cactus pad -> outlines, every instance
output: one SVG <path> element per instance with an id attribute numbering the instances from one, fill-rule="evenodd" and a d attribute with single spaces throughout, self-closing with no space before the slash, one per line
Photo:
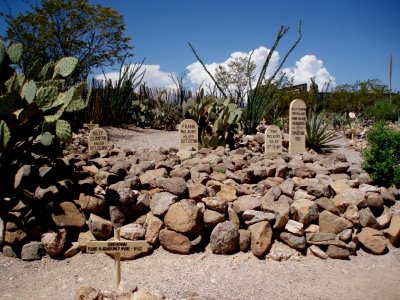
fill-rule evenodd
<path id="1" fill-rule="evenodd" d="M 36 93 L 37 90 L 35 82 L 32 80 L 30 80 L 23 85 L 21 93 L 21 97 L 25 99 L 29 104 L 34 100 Z"/>
<path id="2" fill-rule="evenodd" d="M 78 62 L 78 59 L 74 57 L 64 57 L 57 62 L 54 69 L 53 78 L 55 78 L 58 74 L 62 76 L 62 77 L 66 77 L 70 75 L 74 70 Z"/>
<path id="3" fill-rule="evenodd" d="M 53 142 L 54 136 L 49 132 L 47 131 L 43 133 L 40 138 L 41 143 L 45 146 L 50 146 Z"/>
<path id="4" fill-rule="evenodd" d="M 16 44 L 11 44 L 8 46 L 6 51 L 11 62 L 15 64 L 19 63 L 20 60 L 22 56 L 23 49 L 23 45 L 20 43 L 14 43 Z"/>
<path id="5" fill-rule="evenodd" d="M 0 123 L 0 151 L 5 151 L 9 143 L 11 138 L 11 134 L 6 122 L 3 120 L 1 120 Z"/>
<path id="6" fill-rule="evenodd" d="M 36 102 L 39 108 L 44 109 L 50 108 L 56 99 L 58 95 L 58 89 L 54 87 L 50 86 L 50 87 L 40 87 L 36 93 Z"/>
<path id="7" fill-rule="evenodd" d="M 47 63 L 41 70 L 39 74 L 39 78 L 41 81 L 45 81 L 51 79 L 52 73 L 53 75 L 54 67 L 54 63 Z"/>
<path id="8" fill-rule="evenodd" d="M 56 135 L 58 139 L 62 142 L 68 142 L 72 137 L 72 132 L 70 124 L 67 121 L 63 120 L 57 120 L 56 125 Z"/>
<path id="9" fill-rule="evenodd" d="M 66 108 L 67 113 L 68 112 L 72 112 L 81 110 L 87 106 L 82 98 L 79 98 L 77 99 L 72 100 Z"/>
<path id="10" fill-rule="evenodd" d="M 4 44 L 2 40 L 0 40 L 0 66 L 2 63 L 6 52 L 5 49 Z"/>

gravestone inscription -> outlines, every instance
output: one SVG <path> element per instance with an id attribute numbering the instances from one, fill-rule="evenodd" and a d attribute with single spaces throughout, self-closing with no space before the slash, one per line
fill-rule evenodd
<path id="1" fill-rule="evenodd" d="M 107 133 L 104 129 L 100 128 L 93 128 L 90 132 L 89 134 L 88 149 L 89 152 L 94 151 L 100 151 L 105 150 L 106 152 L 109 148 L 109 143 Z"/>
<path id="2" fill-rule="evenodd" d="M 275 125 L 272 125 L 268 126 L 265 132 L 265 153 L 268 154 L 277 154 L 281 153 L 282 149 L 282 135 L 281 131 L 279 127 Z"/>
<path id="3" fill-rule="evenodd" d="M 307 120 L 306 111 L 307 107 L 304 101 L 300 99 L 296 99 L 291 102 L 289 109 L 289 154 L 293 154 L 300 153 L 305 151 L 306 131 L 306 118 Z"/>
<path id="4" fill-rule="evenodd" d="M 190 119 L 186 119 L 181 122 L 181 123 L 179 127 L 180 139 L 180 149 L 185 149 L 192 150 L 193 148 L 197 151 L 199 149 L 198 136 L 198 126 L 196 122 L 194 120 Z"/>

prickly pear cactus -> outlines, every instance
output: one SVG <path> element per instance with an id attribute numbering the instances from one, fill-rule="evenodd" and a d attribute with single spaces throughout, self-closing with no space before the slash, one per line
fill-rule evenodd
<path id="1" fill-rule="evenodd" d="M 68 142 L 71 140 L 72 136 L 72 132 L 70 124 L 67 121 L 63 120 L 57 120 L 56 123 L 56 135 L 59 140 L 63 142 Z"/>
<path id="2" fill-rule="evenodd" d="M 74 70 L 79 60 L 73 57 L 66 57 L 61 59 L 56 63 L 54 70 L 53 77 L 54 79 L 58 74 L 62 76 L 62 77 L 66 77 L 70 75 Z"/>
<path id="3" fill-rule="evenodd" d="M 36 92 L 37 90 L 35 82 L 32 80 L 28 80 L 23 86 L 21 92 L 21 97 L 25 99 L 29 105 L 31 103 L 35 98 Z"/>
<path id="4" fill-rule="evenodd" d="M 7 147 L 11 139 L 11 133 L 5 121 L 1 119 L 0 124 L 0 151 L 4 151 Z"/>
<path id="5" fill-rule="evenodd" d="M 11 44 L 8 46 L 6 51 L 11 63 L 15 64 L 19 63 L 23 53 L 23 45 L 20 43 L 16 43 L 18 44 Z"/>

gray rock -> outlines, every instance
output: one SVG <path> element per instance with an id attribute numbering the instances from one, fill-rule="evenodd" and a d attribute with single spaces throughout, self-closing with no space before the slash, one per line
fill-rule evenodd
<path id="1" fill-rule="evenodd" d="M 360 219 L 360 225 L 363 227 L 370 227 L 375 229 L 379 229 L 380 227 L 379 223 L 378 222 L 375 217 L 371 211 L 369 207 L 365 208 L 364 208 L 359 211 Z"/>
<path id="2" fill-rule="evenodd" d="M 302 236 L 304 233 L 304 224 L 293 220 L 289 220 L 285 227 L 285 229 L 286 231 L 296 235 L 298 236 Z"/>
<path id="3" fill-rule="evenodd" d="M 39 260 L 42 258 L 44 251 L 43 246 L 40 242 L 34 241 L 24 245 L 22 248 L 21 255 L 21 259 L 26 261 Z"/>
<path id="4" fill-rule="evenodd" d="M 159 192 L 161 193 L 157 193 L 152 196 L 150 204 L 150 208 L 153 214 L 157 216 L 164 216 L 167 211 L 171 205 L 175 203 L 178 199 L 178 196 L 175 195 L 168 192 Z"/>
<path id="5" fill-rule="evenodd" d="M 17 255 L 11 246 L 7 245 L 4 245 L 2 249 L 2 251 L 3 255 L 9 257 L 15 258 L 19 257 Z"/>
<path id="6" fill-rule="evenodd" d="M 155 186 L 161 188 L 162 188 L 166 191 L 179 196 L 184 195 L 187 191 L 187 187 L 185 179 L 179 177 L 165 178 L 158 177 L 155 181 Z"/>
<path id="7" fill-rule="evenodd" d="M 335 245 L 329 245 L 327 250 L 326 253 L 330 258 L 339 259 L 348 259 L 351 254 L 349 250 Z"/>
<path id="8" fill-rule="evenodd" d="M 213 230 L 210 237 L 210 248 L 213 253 L 220 254 L 229 254 L 233 253 L 237 251 L 239 247 L 239 232 L 235 225 L 228 221 L 218 224 Z"/>
<path id="9" fill-rule="evenodd" d="M 275 218 L 275 214 L 261 211 L 251 210 L 247 210 L 243 213 L 242 217 L 245 221 L 246 225 L 250 225 L 263 221 L 267 221 L 272 222 Z"/>
<path id="10" fill-rule="evenodd" d="M 233 202 L 233 208 L 236 213 L 243 213 L 244 211 L 251 210 L 255 210 L 260 208 L 261 206 L 261 201 L 260 197 L 253 195 L 244 195 L 246 196 L 241 196 L 237 198 L 238 199 Z"/>
<path id="11" fill-rule="evenodd" d="M 289 246 L 293 248 L 298 250 L 302 250 L 305 249 L 306 245 L 306 240 L 304 236 L 298 236 L 288 232 L 282 232 L 280 235 L 281 240 L 283 241 Z"/>
<path id="12" fill-rule="evenodd" d="M 154 216 L 152 212 L 148 212 L 144 226 L 145 231 L 146 229 L 145 236 L 145 240 L 151 244 L 155 244 L 157 242 L 159 235 L 159 233 L 164 224 L 163 223 L 160 219 L 155 216 Z"/>
<path id="13" fill-rule="evenodd" d="M 113 232 L 113 226 L 111 222 L 111 221 L 102 218 L 92 213 L 89 218 L 88 223 L 89 228 L 92 233 L 95 237 L 102 238 L 106 238 L 111 236 Z"/>
<path id="14" fill-rule="evenodd" d="M 295 185 L 293 179 L 289 178 L 287 179 L 278 186 L 281 188 L 281 193 L 289 197 L 293 198 L 293 197 L 295 193 L 294 189 Z"/>
<path id="15" fill-rule="evenodd" d="M 329 257 L 322 249 L 315 245 L 311 245 L 309 248 L 311 252 L 312 253 L 317 257 L 318 257 L 322 259 L 327 259 Z"/>
<path id="16" fill-rule="evenodd" d="M 208 209 L 206 209 L 203 215 L 203 220 L 206 225 L 210 228 L 214 228 L 218 223 L 221 223 L 225 221 L 225 215 L 220 213 L 219 212 Z"/>
<path id="17" fill-rule="evenodd" d="M 120 229 L 120 236 L 128 240 L 139 240 L 144 238 L 145 236 L 145 230 L 142 225 L 138 224 L 131 223 L 123 226 Z"/>

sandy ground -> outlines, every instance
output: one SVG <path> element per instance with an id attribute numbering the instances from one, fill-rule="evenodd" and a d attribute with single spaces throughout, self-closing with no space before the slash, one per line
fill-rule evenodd
<path id="1" fill-rule="evenodd" d="M 377 256 L 360 251 L 348 261 L 328 259 L 324 260 L 309 255 L 296 261 L 277 262 L 270 259 L 259 260 L 249 253 L 239 253 L 231 256 L 215 255 L 208 251 L 187 256 L 168 253 L 162 249 L 158 249 L 150 256 L 131 261 L 122 261 L 122 286 L 133 286 L 162 293 L 169 299 L 181 299 L 190 295 L 198 294 L 213 299 L 400 299 L 400 250 L 392 248 L 387 255 Z M 0 299 L 74 299 L 77 289 L 83 285 L 90 285 L 98 289 L 113 289 L 114 280 L 114 260 L 104 254 L 80 254 L 72 258 L 59 261 L 45 257 L 40 261 L 25 262 L 0 255 Z"/>
<path id="2" fill-rule="evenodd" d="M 230 256 L 214 255 L 208 249 L 204 252 L 185 256 L 170 253 L 160 248 L 155 251 L 152 255 L 135 260 L 122 262 L 122 286 L 129 287 L 136 286 L 140 288 L 164 294 L 169 299 L 180 299 L 196 294 L 213 299 L 387 299 L 400 299 L 400 249 L 391 247 L 387 254 L 380 256 L 369 254 L 360 249 L 357 255 L 346 261 L 330 259 L 322 260 L 311 255 L 303 256 L 299 260 L 279 262 L 268 259 L 261 260 L 248 253 L 239 253 Z M 0 253 L 0 299 L 54 299 L 67 300 L 74 299 L 77 289 L 84 285 L 90 285 L 98 289 L 112 289 L 114 284 L 114 260 L 104 254 L 79 254 L 69 259 L 61 260 L 54 260 L 46 256 L 42 260 L 29 262 L 7 257 Z M 107 128 L 111 140 L 119 147 L 137 148 L 141 147 L 154 148 L 160 146 L 177 148 L 179 136 L 177 132 L 162 132 L 151 130 L 133 130 L 123 133 L 120 129 Z M 359 154 L 347 151 L 350 160 L 359 161 Z"/>

